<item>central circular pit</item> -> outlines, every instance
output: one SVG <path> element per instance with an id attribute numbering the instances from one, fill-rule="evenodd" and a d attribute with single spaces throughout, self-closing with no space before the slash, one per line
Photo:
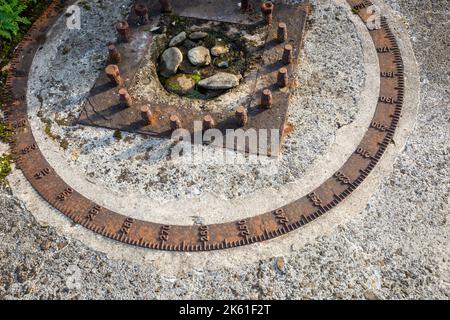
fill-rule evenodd
<path id="1" fill-rule="evenodd" d="M 258 48 L 254 43 L 245 39 L 245 32 L 235 30 L 228 24 L 217 22 L 205 22 L 204 20 L 184 18 L 171 15 L 163 17 L 155 31 L 161 35 L 155 35 L 155 41 L 158 45 L 157 51 L 162 52 L 154 62 L 156 66 L 159 79 L 164 88 L 170 92 L 184 97 L 205 100 L 215 98 L 239 86 L 244 77 L 248 73 L 253 61 L 253 66 L 258 58 L 257 52 Z M 248 32 L 263 40 L 264 33 L 261 29 L 259 32 Z"/>

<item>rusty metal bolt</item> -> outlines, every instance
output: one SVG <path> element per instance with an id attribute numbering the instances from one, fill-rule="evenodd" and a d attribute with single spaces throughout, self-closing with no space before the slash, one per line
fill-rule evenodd
<path id="1" fill-rule="evenodd" d="M 159 1 L 161 5 L 163 13 L 164 12 L 171 12 L 172 10 L 172 6 L 170 0 L 159 0 Z"/>
<path id="2" fill-rule="evenodd" d="M 203 128 L 204 130 L 208 130 L 214 128 L 215 126 L 215 122 L 211 115 L 205 115 L 203 119 Z"/>
<path id="3" fill-rule="evenodd" d="M 246 108 L 242 106 L 236 108 L 235 113 L 236 120 L 239 126 L 245 126 L 248 122 L 248 112 Z"/>
<path id="4" fill-rule="evenodd" d="M 293 60 L 293 48 L 291 44 L 288 44 L 284 46 L 284 49 L 282 57 L 282 62 L 287 65 L 291 64 Z"/>
<path id="5" fill-rule="evenodd" d="M 179 117 L 175 115 L 171 115 L 170 118 L 170 127 L 172 131 L 174 131 L 178 129 L 181 129 L 182 127 L 181 121 L 180 121 Z"/>
<path id="6" fill-rule="evenodd" d="M 112 44 L 108 46 L 109 58 L 109 62 L 116 64 L 120 62 L 121 60 L 121 55 L 118 50 L 116 46 L 113 44 Z"/>
<path id="7" fill-rule="evenodd" d="M 241 8 L 242 12 L 247 12 L 250 8 L 249 0 L 241 0 Z"/>
<path id="8" fill-rule="evenodd" d="M 135 5 L 134 9 L 135 13 L 139 18 L 139 22 L 142 24 L 147 24 L 149 21 L 148 13 L 148 9 L 146 5 L 142 3 L 139 3 Z"/>
<path id="9" fill-rule="evenodd" d="M 142 106 L 140 110 L 141 116 L 144 121 L 146 124 L 147 125 L 151 125 L 152 123 L 152 113 L 149 107 L 147 106 Z"/>
<path id="10" fill-rule="evenodd" d="M 129 108 L 130 107 L 132 107 L 133 101 L 132 103 L 132 99 L 127 90 L 128 89 L 122 88 L 119 91 L 119 96 L 121 104 Z"/>
<path id="11" fill-rule="evenodd" d="M 120 74 L 120 71 L 117 65 L 111 64 L 106 67 L 105 72 L 109 79 L 117 86 L 123 86 L 124 82 Z"/>
<path id="12" fill-rule="evenodd" d="M 116 29 L 118 33 L 119 37 L 118 36 L 119 41 L 124 42 L 128 42 L 130 37 L 130 29 L 129 25 L 127 21 L 123 20 L 116 23 Z"/>
<path id="13" fill-rule="evenodd" d="M 279 87 L 283 88 L 287 87 L 289 83 L 288 70 L 287 68 L 283 67 L 279 69 L 277 83 Z"/>
<path id="14" fill-rule="evenodd" d="M 261 100 L 261 105 L 269 109 L 270 108 L 272 107 L 273 102 L 273 98 L 272 93 L 269 89 L 265 89 L 264 91 L 263 89 Z"/>
<path id="15" fill-rule="evenodd" d="M 273 17 L 274 4 L 272 2 L 268 1 L 261 3 L 261 10 L 264 16 L 265 22 L 269 25 L 273 24 L 272 23 Z"/>
<path id="16" fill-rule="evenodd" d="M 288 36 L 288 32 L 286 23 L 282 22 L 281 21 L 278 25 L 277 34 L 277 38 L 278 42 L 282 43 L 286 41 L 287 41 Z"/>

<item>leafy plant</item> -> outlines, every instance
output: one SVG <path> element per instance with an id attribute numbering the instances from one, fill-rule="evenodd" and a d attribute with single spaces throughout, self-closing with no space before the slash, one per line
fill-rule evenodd
<path id="1" fill-rule="evenodd" d="M 27 7 L 27 5 L 17 0 L 0 0 L 0 37 L 11 40 L 12 36 L 16 36 L 20 30 L 20 24 L 29 25 L 30 21 L 26 17 L 22 17 L 21 14 Z"/>

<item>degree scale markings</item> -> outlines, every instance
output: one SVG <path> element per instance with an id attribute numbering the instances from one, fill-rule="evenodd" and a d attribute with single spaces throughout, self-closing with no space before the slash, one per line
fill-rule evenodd
<path id="1" fill-rule="evenodd" d="M 65 10 L 58 0 L 53 2 L 47 10 L 35 23 L 16 51 L 6 83 L 7 88 L 5 118 L 14 130 L 14 135 L 10 142 L 13 155 L 18 166 L 30 183 L 43 198 L 75 222 L 106 237 L 129 244 L 154 249 L 176 251 L 200 251 L 224 249 L 271 239 L 292 231 L 316 219 L 333 208 L 350 195 L 364 180 L 374 168 L 391 142 L 400 119 L 404 93 L 404 68 L 399 48 L 385 18 L 381 18 L 381 29 L 368 30 L 374 42 L 380 64 L 380 94 L 373 120 L 359 146 L 343 166 L 331 177 L 315 190 L 294 202 L 274 211 L 242 220 L 214 225 L 190 226 L 172 226 L 137 220 L 111 211 L 102 207 L 78 193 L 59 177 L 46 160 L 35 140 L 28 120 L 26 98 L 28 75 L 35 54 L 42 42 L 42 36 Z M 363 21 L 368 21 L 369 15 L 368 8 L 373 4 L 369 1 L 347 1 Z M 75 0 L 65 1 L 65 7 L 73 4 Z"/>

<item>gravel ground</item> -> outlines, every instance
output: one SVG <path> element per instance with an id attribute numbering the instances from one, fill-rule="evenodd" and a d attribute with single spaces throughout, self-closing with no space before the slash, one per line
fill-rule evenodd
<path id="1" fill-rule="evenodd" d="M 51 227 L 40 226 L 18 201 L 6 192 L 0 193 L 0 298 L 163 298 L 167 299 L 186 298 L 286 298 L 291 299 L 308 298 L 414 299 L 448 299 L 450 295 L 449 240 L 449 158 L 450 114 L 448 52 L 448 21 L 450 14 L 447 1 L 390 0 L 386 1 L 405 18 L 421 70 L 421 104 L 415 129 L 408 141 L 404 151 L 393 165 L 393 173 L 388 176 L 360 215 L 328 236 L 319 237 L 315 242 L 294 251 L 288 256 L 262 260 L 258 263 L 215 271 L 195 270 L 180 273 L 173 277 L 165 277 L 153 267 L 110 259 L 105 255 L 91 250 L 82 244 L 57 234 Z"/>

